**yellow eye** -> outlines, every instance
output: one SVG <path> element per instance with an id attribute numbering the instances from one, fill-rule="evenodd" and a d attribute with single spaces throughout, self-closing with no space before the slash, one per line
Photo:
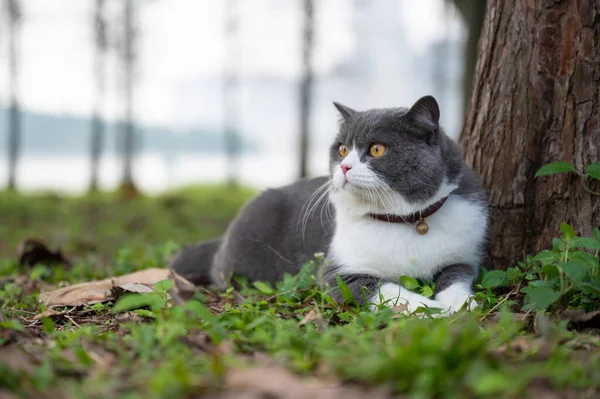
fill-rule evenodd
<path id="1" fill-rule="evenodd" d="M 369 149 L 371 156 L 372 156 L 376 158 L 380 157 L 384 154 L 386 150 L 386 146 L 380 143 L 376 143 L 371 145 Z"/>
<path id="2" fill-rule="evenodd" d="M 349 151 L 348 146 L 344 144 L 341 144 L 339 147 L 339 155 L 343 158 L 347 156 Z"/>

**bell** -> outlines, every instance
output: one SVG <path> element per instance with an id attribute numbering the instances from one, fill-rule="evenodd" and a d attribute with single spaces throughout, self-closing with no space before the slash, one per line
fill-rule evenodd
<path id="1" fill-rule="evenodd" d="M 418 234 L 423 235 L 427 234 L 429 229 L 429 227 L 425 221 L 424 220 L 420 220 L 417 224 L 416 226 L 416 230 Z"/>

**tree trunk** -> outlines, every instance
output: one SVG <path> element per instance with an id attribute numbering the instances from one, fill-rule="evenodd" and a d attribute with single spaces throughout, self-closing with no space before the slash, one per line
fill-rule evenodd
<path id="1" fill-rule="evenodd" d="M 134 12 L 135 12 L 133 0 L 126 0 L 124 6 L 124 38 L 122 58 L 123 64 L 124 83 L 123 87 L 124 91 L 125 111 L 123 127 L 124 142 L 123 143 L 123 179 L 121 185 L 122 190 L 132 195 L 137 192 L 134 182 L 133 175 L 134 141 L 133 101 L 135 54 L 135 42 L 136 30 L 134 24 Z"/>
<path id="2" fill-rule="evenodd" d="M 489 0 L 479 46 L 479 56 L 467 119 L 461 138 L 467 160 L 481 175 L 488 191 L 492 218 L 490 255 L 494 268 L 503 268 L 531 253 L 550 246 L 552 237 L 558 235 L 561 222 L 571 223 L 581 235 L 591 235 L 594 226 L 600 225 L 600 198 L 584 191 L 575 175 L 533 178 L 540 166 L 555 161 L 571 162 L 582 172 L 589 163 L 599 162 L 600 136 L 600 0 L 553 1 Z"/>
<path id="3" fill-rule="evenodd" d="M 10 99 L 8 125 L 8 162 L 9 164 L 8 189 L 12 191 L 16 190 L 16 185 L 17 167 L 20 150 L 21 134 L 21 119 L 20 108 L 18 98 L 18 47 L 19 31 L 21 20 L 21 8 L 18 0 L 8 0 L 6 4 L 9 21 L 9 94 Z"/>
<path id="4" fill-rule="evenodd" d="M 105 0 L 96 0 L 94 20 L 95 48 L 95 61 L 94 70 L 96 85 L 95 101 L 92 118 L 90 150 L 91 152 L 91 160 L 90 191 L 96 191 L 98 187 L 100 159 L 104 138 L 104 126 L 102 108 L 103 108 L 106 82 L 105 59 L 107 46 L 106 19 L 104 13 L 104 8 Z"/>
<path id="5" fill-rule="evenodd" d="M 463 112 L 466 113 L 471 93 L 478 53 L 478 44 L 486 9 L 486 0 L 454 0 L 454 3 L 461 14 L 467 27 L 467 39 L 464 50 L 464 68 L 462 81 L 463 91 Z"/>
<path id="6" fill-rule="evenodd" d="M 226 172 L 228 184 L 233 187 L 237 186 L 239 146 L 239 135 L 238 135 L 240 115 L 239 92 L 240 87 L 239 70 L 241 62 L 241 51 L 240 44 L 238 0 L 228 0 L 225 4 L 225 26 L 226 56 L 224 72 L 223 89 L 223 112 L 225 148 L 227 158 L 226 165 Z"/>
<path id="7" fill-rule="evenodd" d="M 300 138 L 299 142 L 300 158 L 300 165 L 299 176 L 301 179 L 307 177 L 308 173 L 308 158 L 310 122 L 311 89 L 313 78 L 312 63 L 313 41 L 313 22 L 314 7 L 313 0 L 304 0 L 304 16 L 303 39 L 303 68 L 302 79 L 300 87 Z"/>

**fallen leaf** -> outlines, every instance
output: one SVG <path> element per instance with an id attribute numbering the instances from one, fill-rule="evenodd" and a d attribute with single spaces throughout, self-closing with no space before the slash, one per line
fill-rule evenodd
<path id="1" fill-rule="evenodd" d="M 62 305 L 63 306 L 71 306 L 91 304 L 99 302 L 103 302 L 116 299 L 118 292 L 114 292 L 114 287 L 118 287 L 125 292 L 127 290 L 122 287 L 129 287 L 138 290 L 142 290 L 138 285 L 151 286 L 162 280 L 169 278 L 173 278 L 176 282 L 173 290 L 176 291 L 181 287 L 188 287 L 193 284 L 188 282 L 180 276 L 168 269 L 153 268 L 147 269 L 121 276 L 98 281 L 78 284 L 52 291 L 41 293 L 39 297 L 39 301 L 50 306 Z"/>
<path id="2" fill-rule="evenodd" d="M 561 320 L 568 320 L 576 330 L 591 329 L 600 329 L 600 310 L 590 312 L 586 312 L 582 310 L 578 309 L 574 309 L 570 310 L 565 310 L 560 313 L 559 316 Z"/>
<path id="3" fill-rule="evenodd" d="M 51 265 L 60 264 L 69 267 L 73 264 L 64 256 L 60 250 L 52 251 L 39 239 L 26 239 L 20 243 L 17 249 L 18 262 L 22 266 L 30 267 L 40 263 Z"/>
<path id="4" fill-rule="evenodd" d="M 314 310 L 316 309 L 312 309 L 309 313 L 307 313 L 304 317 L 298 324 L 299 326 L 302 325 L 306 324 L 315 320 L 319 317 L 318 313 Z"/>
<path id="5" fill-rule="evenodd" d="M 220 399 L 231 398 L 259 398 L 300 399 L 308 398 L 321 399 L 355 399 L 368 397 L 372 399 L 380 399 L 393 397 L 387 388 L 368 389 L 357 386 L 345 386 L 338 382 L 318 379 L 301 377 L 281 367 L 256 367 L 247 369 L 231 369 L 226 376 L 225 393 L 215 397 Z"/>

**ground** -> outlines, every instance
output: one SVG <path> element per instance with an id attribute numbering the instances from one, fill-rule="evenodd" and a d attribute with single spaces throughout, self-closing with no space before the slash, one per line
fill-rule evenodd
<path id="1" fill-rule="evenodd" d="M 239 207 L 254 193 L 246 190 L 218 186 L 190 188 L 156 197 L 121 199 L 114 193 L 74 198 L 51 195 L 23 196 L 0 192 L 0 397 L 125 397 L 296 398 L 481 397 L 598 397 L 600 393 L 600 340 L 598 334 L 597 250 L 593 252 L 595 237 L 580 241 L 565 227 L 554 248 L 530 258 L 506 272 L 487 272 L 477 284 L 480 308 L 471 313 L 460 312 L 449 318 L 435 318 L 435 310 L 422 310 L 433 318 L 402 315 L 402 305 L 372 312 L 350 302 L 337 304 L 315 282 L 314 271 L 318 256 L 296 276 L 289 276 L 274 286 L 261 283 L 249 284 L 240 280 L 224 294 L 203 288 L 194 293 L 169 280 L 158 282 L 153 292 L 144 295 L 110 291 L 115 299 L 86 306 L 54 307 L 40 301 L 40 293 L 72 284 L 127 274 L 142 269 L 164 268 L 179 246 L 220 235 Z M 402 283 L 427 295 L 432 292 L 429 284 L 405 278 Z M 48 245 L 51 258 L 37 244 L 19 245 L 32 237 Z M 577 262 L 588 274 L 568 268 Z M 48 258 L 69 263 L 51 265 Z M 36 255 L 44 262 L 31 266 Z M 573 248 L 584 245 L 580 253 Z"/>

